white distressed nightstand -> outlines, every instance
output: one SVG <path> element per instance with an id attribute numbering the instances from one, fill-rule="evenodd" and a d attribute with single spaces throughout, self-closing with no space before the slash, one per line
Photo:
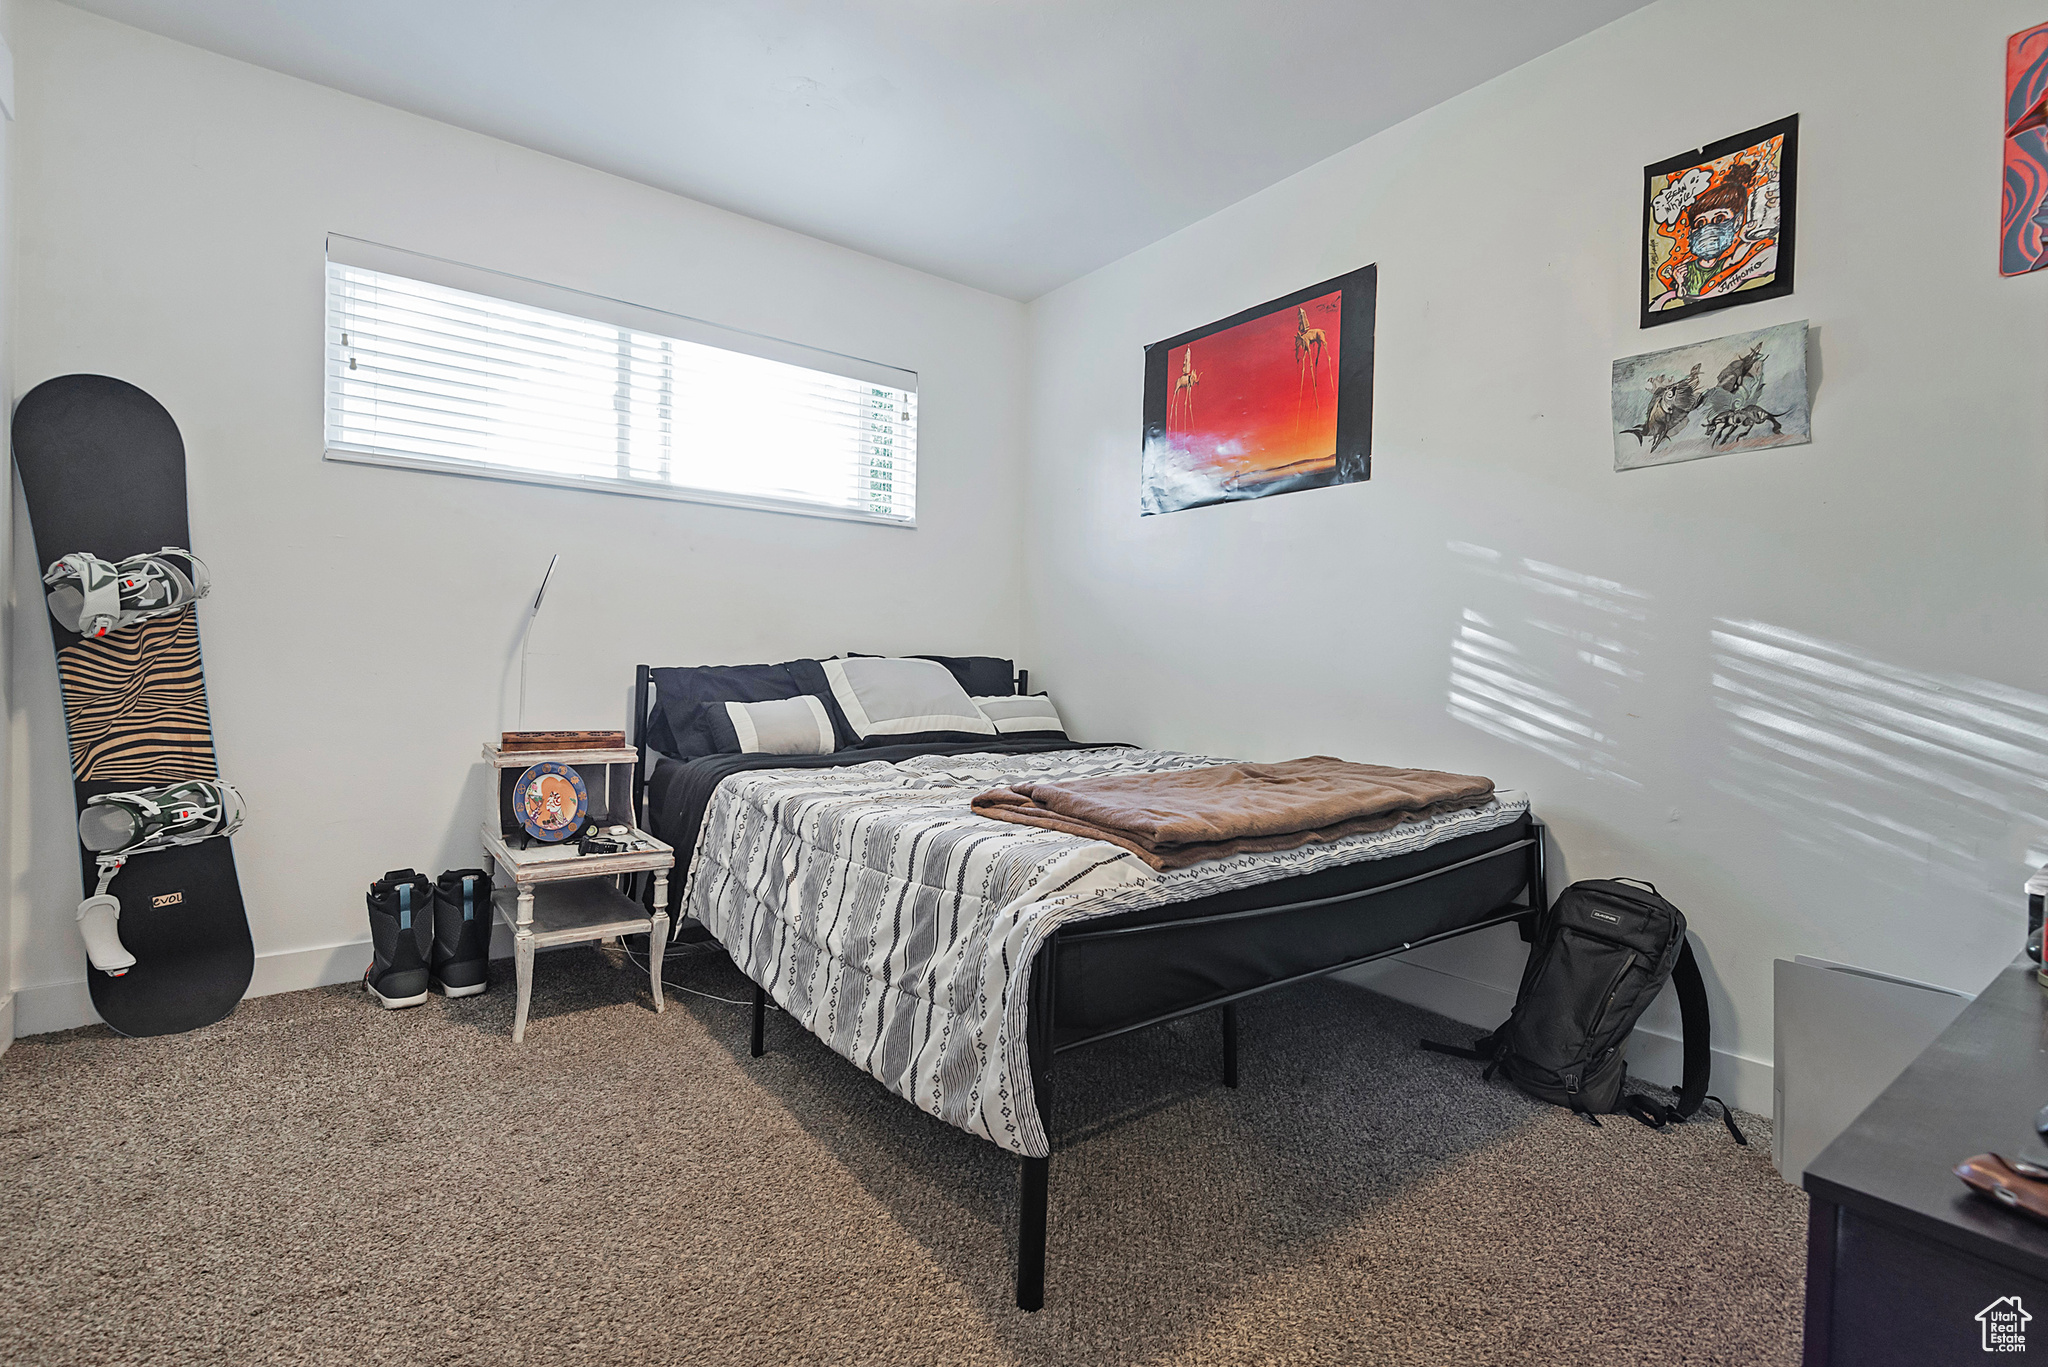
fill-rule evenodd
<path id="1" fill-rule="evenodd" d="M 576 855 L 574 844 L 514 849 L 502 838 L 497 809 L 499 784 L 492 784 L 493 815 L 481 830 L 484 848 L 503 876 L 493 894 L 498 915 L 513 933 L 517 996 L 512 1039 L 523 1043 L 529 1008 L 535 952 L 542 948 L 641 934 L 649 935 L 650 983 L 655 1010 L 664 1010 L 661 972 L 670 919 L 666 911 L 668 874 L 674 863 L 673 849 L 634 827 L 635 849 L 624 853 Z M 628 785 L 639 758 L 634 749 L 527 752 L 505 752 L 488 744 L 482 753 L 495 772 L 550 761 L 586 770 L 604 767 L 609 806 L 614 766 L 624 766 Z M 613 877 L 650 871 L 655 873 L 653 914 L 611 885 Z"/>

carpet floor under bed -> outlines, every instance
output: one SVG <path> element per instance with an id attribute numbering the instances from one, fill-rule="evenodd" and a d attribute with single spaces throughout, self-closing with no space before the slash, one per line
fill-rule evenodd
<path id="1" fill-rule="evenodd" d="M 1658 1134 L 1622 1118 L 1598 1128 L 1478 1078 L 1476 1066 L 1415 1050 L 1418 1035 L 1467 1040 L 1476 1032 L 1344 984 L 1317 983 L 1244 1006 L 1241 1091 L 1219 1085 L 1219 1025 L 1213 1014 L 1062 1057 L 1056 1101 L 1047 1308 L 1024 1316 L 1010 1302 L 1016 1161 L 896 1099 L 779 1016 L 770 1016 L 767 1058 L 747 1058 L 745 1009 L 679 994 L 659 1017 L 614 950 L 586 948 L 542 956 L 526 1044 L 509 1043 L 510 984 L 501 974 L 486 997 L 385 1013 L 350 986 L 255 999 L 224 1023 L 178 1038 L 124 1041 L 98 1027 L 18 1041 L 0 1064 L 0 1359 L 11 1363 L 928 1364 L 1039 1363 L 1793 1363 L 1798 1350 L 1805 1199 L 1771 1170 L 1768 1125 L 1752 1118 L 1747 1150 L 1710 1122 Z M 716 951 L 671 962 L 670 980 L 739 1000 L 747 984 Z"/>

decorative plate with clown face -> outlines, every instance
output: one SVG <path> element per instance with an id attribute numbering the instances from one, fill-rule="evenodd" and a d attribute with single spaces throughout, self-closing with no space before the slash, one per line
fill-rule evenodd
<path id="1" fill-rule="evenodd" d="M 529 836 L 544 842 L 558 842 L 575 834 L 582 827 L 587 811 L 587 791 L 581 776 L 574 768 L 553 762 L 541 762 L 526 769 L 516 783 L 513 795 L 514 813 Z"/>

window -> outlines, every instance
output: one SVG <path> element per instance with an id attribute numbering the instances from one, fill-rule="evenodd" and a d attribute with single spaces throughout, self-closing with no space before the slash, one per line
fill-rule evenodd
<path id="1" fill-rule="evenodd" d="M 329 237 L 325 437 L 328 458 L 915 526 L 917 378 L 915 374 L 594 296 L 338 237 Z"/>

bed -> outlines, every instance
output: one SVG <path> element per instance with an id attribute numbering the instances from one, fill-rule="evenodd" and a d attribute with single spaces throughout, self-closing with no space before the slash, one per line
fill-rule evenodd
<path id="1" fill-rule="evenodd" d="M 1022 1169 L 1015 1280 L 1018 1307 L 1034 1311 L 1044 1304 L 1050 1089 L 1060 1054 L 1201 1011 L 1221 1014 L 1223 1084 L 1237 1086 L 1237 1004 L 1245 999 L 1449 937 L 1530 918 L 1544 903 L 1544 834 L 1522 794 L 1500 792 L 1491 803 L 1378 832 L 1277 854 L 1248 854 L 1158 873 L 1106 842 L 971 815 L 972 795 L 1014 778 L 1160 772 L 1218 762 L 1206 757 L 1050 738 L 930 739 L 826 754 L 665 756 L 650 747 L 651 670 L 636 673 L 634 742 L 642 754 L 641 823 L 688 862 L 671 884 L 672 910 L 705 926 L 755 984 L 750 1051 L 759 1056 L 770 1001 L 903 1098 L 1018 1155 Z"/>

